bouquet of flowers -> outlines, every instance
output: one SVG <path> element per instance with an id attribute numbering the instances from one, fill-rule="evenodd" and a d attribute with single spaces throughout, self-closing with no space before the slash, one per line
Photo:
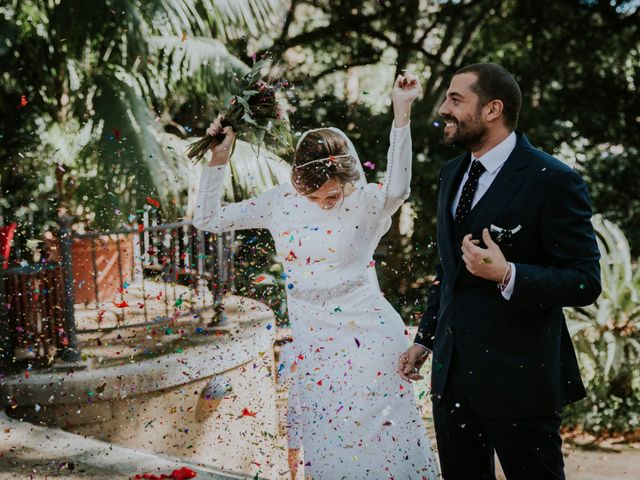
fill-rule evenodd
<path id="1" fill-rule="evenodd" d="M 231 126 L 235 132 L 240 135 L 252 137 L 262 140 L 266 134 L 281 143 L 283 138 L 288 136 L 288 124 L 279 103 L 277 93 L 288 86 L 287 81 L 264 79 L 260 78 L 260 71 L 265 62 L 261 61 L 255 64 L 251 71 L 239 80 L 237 84 L 232 85 L 232 93 L 236 92 L 226 104 L 227 111 L 222 113 L 221 123 L 222 127 Z M 221 133 L 214 136 L 207 134 L 187 148 L 187 156 L 196 164 L 211 148 L 224 140 L 225 135 Z"/>

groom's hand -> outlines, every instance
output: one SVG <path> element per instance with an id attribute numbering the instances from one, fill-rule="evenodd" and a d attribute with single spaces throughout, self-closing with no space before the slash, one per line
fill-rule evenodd
<path id="1" fill-rule="evenodd" d="M 407 381 L 416 381 L 425 378 L 418 373 L 429 356 L 429 351 L 427 348 L 417 344 L 413 344 L 407 351 L 400 355 L 398 363 L 397 372 L 401 378 Z"/>
<path id="2" fill-rule="evenodd" d="M 482 231 L 483 240 L 487 248 L 483 248 L 479 246 L 479 241 L 473 239 L 471 233 L 465 236 L 462 243 L 462 257 L 468 271 L 475 276 L 496 282 L 501 283 L 508 267 L 508 263 L 499 246 L 492 240 L 487 228 Z"/>

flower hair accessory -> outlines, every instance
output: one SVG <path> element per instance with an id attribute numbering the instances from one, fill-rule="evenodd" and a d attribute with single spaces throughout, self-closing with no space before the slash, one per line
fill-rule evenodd
<path id="1" fill-rule="evenodd" d="M 327 157 L 322 158 L 303 163 L 304 164 L 297 165 L 293 168 L 300 168 L 314 163 L 325 162 L 330 163 L 334 163 L 340 158 L 347 158 L 352 156 L 349 154 L 343 154 L 341 155 L 331 155 Z"/>

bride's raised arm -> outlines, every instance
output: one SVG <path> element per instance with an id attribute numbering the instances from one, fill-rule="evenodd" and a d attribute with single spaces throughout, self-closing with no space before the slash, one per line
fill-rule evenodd
<path id="1" fill-rule="evenodd" d="M 272 210 L 277 200 L 277 192 L 273 189 L 253 198 L 244 201 L 223 206 L 221 204 L 224 176 L 235 137 L 230 127 L 221 130 L 216 120 L 207 132 L 215 133 L 219 130 L 226 134 L 225 140 L 212 151 L 212 158 L 208 165 L 203 168 L 198 191 L 193 223 L 196 228 L 217 233 L 233 230 L 257 228 L 268 228 Z"/>
<path id="2" fill-rule="evenodd" d="M 399 75 L 395 82 L 392 94 L 392 98 L 394 113 L 394 120 L 390 134 L 389 141 L 390 142 L 387 157 L 387 167 L 383 181 L 375 195 L 380 204 L 377 208 L 376 215 L 384 217 L 392 215 L 409 196 L 410 190 L 412 159 L 412 149 L 410 125 L 411 104 L 421 93 L 421 86 L 416 76 L 408 74 L 405 76 Z"/>

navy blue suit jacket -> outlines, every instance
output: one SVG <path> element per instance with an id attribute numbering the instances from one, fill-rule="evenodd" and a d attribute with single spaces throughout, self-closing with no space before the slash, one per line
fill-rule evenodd
<path id="1" fill-rule="evenodd" d="M 460 248 L 451 211 L 451 205 L 469 159 L 468 153 L 449 161 L 441 170 L 437 226 L 437 237 L 440 262 L 436 270 L 436 278 L 429 291 L 426 308 L 415 341 L 432 350 L 432 396 L 436 406 L 444 393 L 454 348 L 458 354 L 460 378 L 469 402 L 478 415 L 490 418 L 520 418 L 550 415 L 586 395 L 561 307 L 592 304 L 601 292 L 599 260 L 600 256 L 591 222 L 591 205 L 586 186 L 579 174 L 558 160 L 531 146 L 525 135 L 518 133 L 516 147 L 474 210 L 474 219 L 468 232 L 476 239 L 482 239 L 482 230 L 493 225 L 508 229 L 523 227 L 513 235 L 505 257 L 516 266 L 515 286 L 511 300 L 505 300 L 495 283 L 470 275 L 461 259 Z"/>

